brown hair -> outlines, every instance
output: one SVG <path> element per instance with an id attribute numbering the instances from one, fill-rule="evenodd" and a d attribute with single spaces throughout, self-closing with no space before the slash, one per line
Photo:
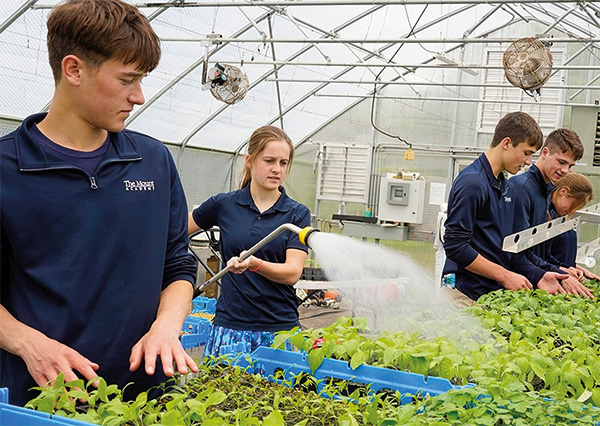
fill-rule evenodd
<path id="1" fill-rule="evenodd" d="M 282 129 L 272 126 L 266 125 L 255 130 L 250 137 L 248 145 L 248 155 L 250 155 L 252 161 L 256 160 L 260 154 L 265 148 L 267 143 L 273 141 L 284 141 L 290 146 L 290 152 L 288 166 L 288 174 L 291 167 L 294 151 L 293 145 L 290 138 L 287 135 Z M 241 179 L 240 188 L 244 188 L 251 180 L 251 169 L 245 164 Z"/>
<path id="2" fill-rule="evenodd" d="M 583 145 L 577 133 L 571 129 L 565 128 L 560 128 L 551 132 L 547 137 L 543 147 L 547 147 L 551 155 L 558 152 L 565 153 L 571 153 L 576 161 L 582 158 L 584 151 Z"/>
<path id="3" fill-rule="evenodd" d="M 496 125 L 494 135 L 490 147 L 496 147 L 505 137 L 510 137 L 513 148 L 523 142 L 527 142 L 529 146 L 533 147 L 537 150 L 542 146 L 543 140 L 543 135 L 540 127 L 533 117 L 526 113 L 519 111 L 505 114 Z"/>
<path id="4" fill-rule="evenodd" d="M 136 7 L 119 0 L 69 0 L 52 8 L 47 23 L 48 32 L 47 39 L 49 61 L 56 84 L 60 81 L 62 74 L 62 60 L 68 55 L 73 54 L 97 69 L 107 60 L 122 60 L 125 64 L 136 63 L 139 71 L 150 72 L 157 66 L 161 53 L 159 40 L 146 17 Z"/>
<path id="5" fill-rule="evenodd" d="M 561 187 L 565 187 L 567 189 L 568 195 L 576 200 L 568 214 L 569 216 L 575 211 L 584 207 L 587 203 L 593 199 L 593 187 L 589 179 L 584 175 L 572 172 L 567 174 L 557 181 L 555 191 L 558 191 Z"/>

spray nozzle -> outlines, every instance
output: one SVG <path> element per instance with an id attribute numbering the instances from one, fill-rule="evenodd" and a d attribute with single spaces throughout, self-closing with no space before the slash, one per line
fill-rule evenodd
<path id="1" fill-rule="evenodd" d="M 301 243 L 308 247 L 308 239 L 311 234 L 320 230 L 309 226 L 304 228 L 298 232 L 299 239 Z"/>

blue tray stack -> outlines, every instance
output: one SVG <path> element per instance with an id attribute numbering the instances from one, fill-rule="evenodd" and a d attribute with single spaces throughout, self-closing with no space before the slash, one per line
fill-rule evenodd
<path id="1" fill-rule="evenodd" d="M 216 310 L 216 299 L 199 296 L 193 299 L 194 309 L 193 307 L 192 313 L 202 312 L 211 314 L 215 314 Z"/>
<path id="2" fill-rule="evenodd" d="M 192 317 L 188 316 L 183 325 L 182 331 L 189 333 L 181 336 L 180 340 L 184 349 L 189 349 L 200 346 L 204 346 L 208 340 L 209 337 L 212 330 L 212 324 L 207 319 Z"/>
<path id="3" fill-rule="evenodd" d="M 189 334 L 182 335 L 180 339 L 184 349 L 189 349 L 200 346 L 204 346 L 208 340 L 212 331 L 212 323 L 206 319 L 192 316 L 188 316 L 183 324 L 182 331 L 183 331 Z M 205 313 L 214 314 L 216 310 L 216 299 L 208 298 L 199 296 L 193 299 L 194 309 L 193 307 L 192 313 L 204 312 Z"/>

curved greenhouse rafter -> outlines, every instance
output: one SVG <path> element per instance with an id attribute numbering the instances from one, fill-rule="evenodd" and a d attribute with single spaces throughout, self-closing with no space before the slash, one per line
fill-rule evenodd
<path id="1" fill-rule="evenodd" d="M 560 64 L 556 64 L 552 73 L 570 76 L 568 81 L 548 83 L 547 89 L 565 92 L 564 99 L 546 102 L 568 104 L 583 104 L 598 97 L 599 73 L 600 5 L 592 2 L 449 0 L 278 0 L 246 1 L 236 0 L 202 1 L 170 0 L 147 2 L 130 0 L 147 15 L 163 44 L 163 57 L 159 66 L 145 81 L 146 103 L 136 109 L 127 122 L 130 127 L 153 135 L 169 144 L 179 145 L 181 152 L 187 147 L 207 148 L 214 152 L 241 153 L 253 128 L 270 123 L 284 127 L 297 144 L 302 144 L 332 122 L 372 96 L 375 82 L 378 94 L 393 99 L 389 91 L 408 90 L 403 98 L 436 100 L 456 97 L 478 103 L 482 98 L 472 90 L 510 89 L 506 81 L 486 81 L 483 75 L 500 72 L 499 66 L 481 60 L 482 53 L 504 48 L 507 43 L 524 36 L 533 36 L 564 50 Z M 45 18 L 58 0 L 4 0 L 0 5 L 0 54 L 5 57 L 0 71 L 6 84 L 0 90 L 0 116 L 21 119 L 30 113 L 47 109 L 53 90 L 53 80 L 47 63 L 45 47 Z M 212 63 L 239 64 L 250 79 L 250 90 L 243 101 L 234 105 L 221 104 L 202 88 L 201 72 L 205 57 Z M 425 24 L 418 25 L 412 35 L 408 31 L 423 11 Z M 401 56 L 393 57 L 393 51 L 401 45 Z"/>

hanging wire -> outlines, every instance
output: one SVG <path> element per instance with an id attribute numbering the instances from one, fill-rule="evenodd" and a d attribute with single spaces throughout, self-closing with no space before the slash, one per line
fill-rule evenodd
<path id="1" fill-rule="evenodd" d="M 418 19 L 414 26 L 412 26 L 410 20 L 410 16 L 408 12 L 408 8 L 406 4 L 404 6 L 406 16 L 409 26 L 413 29 L 410 31 L 414 31 L 418 22 Z M 417 43 L 417 45 L 423 49 L 425 51 L 434 55 L 438 53 L 427 48 L 421 43 Z M 421 14 L 421 17 L 427 7 L 427 5 Z M 440 28 L 440 38 L 442 38 L 441 31 L 441 25 Z M 440 13 L 441 15 L 441 10 Z"/>
<path id="2" fill-rule="evenodd" d="M 383 72 L 387 67 L 384 66 L 377 75 L 375 79 L 372 101 L 371 112 L 371 124 L 374 129 L 388 137 L 395 138 L 409 146 L 409 150 L 413 149 L 412 148 L 412 144 L 403 138 L 398 135 L 394 135 L 387 132 L 377 127 L 374 117 L 376 95 L 377 93 L 377 81 Z M 419 22 L 423 16 L 428 6 L 429 5 L 425 5 L 414 25 L 412 25 L 409 33 L 407 36 L 407 38 L 414 34 L 414 32 Z M 392 56 L 388 61 L 388 64 L 392 62 L 393 60 L 405 43 L 401 43 L 400 45 Z"/>

